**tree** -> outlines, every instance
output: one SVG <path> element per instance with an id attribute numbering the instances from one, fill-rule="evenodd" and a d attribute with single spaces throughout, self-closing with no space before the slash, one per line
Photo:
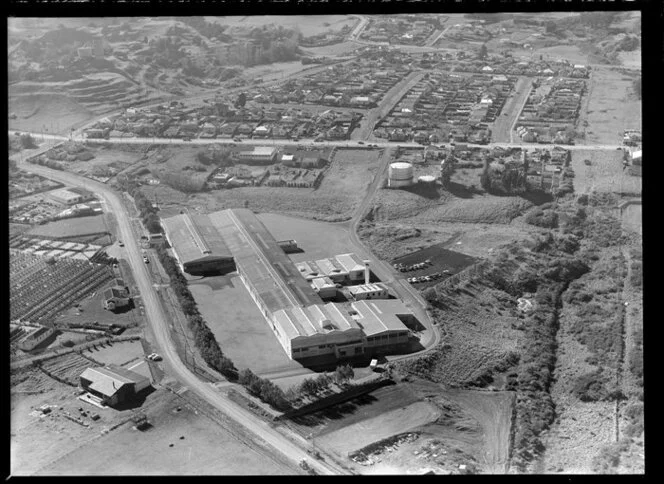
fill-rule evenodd
<path id="1" fill-rule="evenodd" d="M 20 140 L 21 146 L 25 149 L 29 149 L 36 148 L 37 146 L 32 136 L 31 135 L 26 133 L 27 134 L 23 134 L 20 136 Z"/>
<path id="2" fill-rule="evenodd" d="M 486 44 L 482 44 L 479 51 L 478 58 L 482 60 L 486 59 L 488 55 L 488 50 Z"/>
<path id="3" fill-rule="evenodd" d="M 235 107 L 244 107 L 246 103 L 247 96 L 246 93 L 243 92 L 239 94 L 237 99 L 235 103 Z"/>

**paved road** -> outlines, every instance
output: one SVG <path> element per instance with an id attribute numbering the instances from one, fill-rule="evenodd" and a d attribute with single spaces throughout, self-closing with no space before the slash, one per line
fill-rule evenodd
<path id="1" fill-rule="evenodd" d="M 119 236 L 125 243 L 125 255 L 132 269 L 144 306 L 147 319 L 155 336 L 157 344 L 166 364 L 177 379 L 202 397 L 209 403 L 239 423 L 254 436 L 255 440 L 265 442 L 294 463 L 298 463 L 304 459 L 320 473 L 334 475 L 348 472 L 336 466 L 315 460 L 304 450 L 267 423 L 233 402 L 216 390 L 211 384 L 200 381 L 197 376 L 190 372 L 179 358 L 170 334 L 166 316 L 152 283 L 150 275 L 142 258 L 141 250 L 132 234 L 130 218 L 118 195 L 105 185 L 71 173 L 54 170 L 37 165 L 29 165 L 23 160 L 17 159 L 17 163 L 25 169 L 48 178 L 70 185 L 78 186 L 91 191 L 104 199 L 115 215 L 118 225 Z M 302 443 L 306 448 L 308 444 L 304 440 Z"/>
<path id="2" fill-rule="evenodd" d="M 506 101 L 497 120 L 494 123 L 492 129 L 492 139 L 498 142 L 508 142 L 513 143 L 513 128 L 517 121 L 530 92 L 532 88 L 532 78 L 520 76 L 517 81 L 514 89 Z"/>
<path id="3" fill-rule="evenodd" d="M 268 145 L 279 146 L 310 145 L 316 147 L 366 147 L 370 145 L 376 145 L 380 148 L 393 148 L 399 146 L 403 148 L 423 148 L 421 144 L 413 142 L 392 142 L 381 140 L 370 141 L 363 145 L 358 141 L 346 140 L 315 142 L 310 139 L 297 142 L 285 139 L 246 139 L 236 145 L 261 146 Z M 614 150 L 625 147 L 621 144 L 559 145 L 516 142 L 512 143 L 506 142 L 495 142 L 484 145 L 469 143 L 458 143 L 470 147 L 488 148 L 497 147 L 506 148 L 517 147 L 531 149 L 551 149 L 555 147 L 560 147 L 572 151 L 583 151 L 587 150 L 594 151 Z M 102 144 L 152 144 L 175 145 L 218 145 L 235 143 L 231 140 L 213 139 L 193 139 L 189 141 L 184 141 L 180 139 L 158 138 L 136 138 L 123 138 L 99 139 L 89 140 Z M 43 135 L 44 140 L 65 141 L 70 138 L 60 135 Z M 42 139 L 42 133 L 27 133 L 36 138 Z M 87 141 L 79 135 L 72 138 L 76 141 Z M 24 133 L 16 130 L 8 130 L 10 134 L 17 132 Z M 436 145 L 450 147 L 447 144 Z"/>

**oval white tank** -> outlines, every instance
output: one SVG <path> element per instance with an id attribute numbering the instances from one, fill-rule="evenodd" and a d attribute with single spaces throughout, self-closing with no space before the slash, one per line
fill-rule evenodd
<path id="1" fill-rule="evenodd" d="M 418 178 L 418 182 L 428 184 L 434 183 L 437 177 L 429 175 L 424 175 L 419 177 Z"/>
<path id="2" fill-rule="evenodd" d="M 413 168 L 412 164 L 404 162 L 395 162 L 390 164 L 388 174 L 388 186 L 394 188 L 412 185 L 413 181 Z"/>

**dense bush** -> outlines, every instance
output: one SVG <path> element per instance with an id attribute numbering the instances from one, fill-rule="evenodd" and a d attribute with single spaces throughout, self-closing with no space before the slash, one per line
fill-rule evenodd
<path id="1" fill-rule="evenodd" d="M 573 394 L 582 401 L 586 402 L 603 400 L 608 394 L 605 384 L 605 380 L 601 371 L 597 370 L 578 377 L 575 382 L 572 391 Z"/>
<path id="2" fill-rule="evenodd" d="M 633 261 L 631 264 L 631 270 L 630 283 L 635 287 L 641 287 L 643 278 L 643 263 L 640 261 Z"/>
<path id="3" fill-rule="evenodd" d="M 554 210 L 546 209 L 542 209 L 538 207 L 531 210 L 526 214 L 525 218 L 525 222 L 529 224 L 544 228 L 550 228 L 550 229 L 558 227 L 558 214 Z"/>
<path id="4" fill-rule="evenodd" d="M 281 389 L 268 379 L 261 378 L 256 375 L 249 369 L 244 369 L 238 373 L 238 382 L 247 388 L 249 392 L 275 408 L 282 411 L 287 410 L 291 407 Z"/>

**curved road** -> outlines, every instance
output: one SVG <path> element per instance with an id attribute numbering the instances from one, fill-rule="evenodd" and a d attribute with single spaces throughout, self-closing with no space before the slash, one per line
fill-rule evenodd
<path id="1" fill-rule="evenodd" d="M 304 459 L 321 474 L 335 475 L 348 473 L 344 469 L 312 459 L 308 453 L 263 420 L 233 402 L 216 390 L 211 384 L 200 381 L 197 376 L 190 372 L 179 358 L 168 329 L 167 318 L 152 283 L 149 272 L 144 264 L 140 250 L 133 235 L 129 216 L 119 197 L 107 186 L 92 180 L 66 172 L 54 170 L 38 165 L 29 165 L 22 159 L 17 159 L 17 164 L 26 170 L 63 183 L 82 187 L 95 193 L 103 198 L 116 216 L 120 238 L 125 242 L 126 256 L 131 267 L 143 301 L 147 318 L 164 359 L 174 376 L 180 381 L 253 434 L 257 440 L 265 442 L 290 460 L 297 464 Z M 308 448 L 306 441 L 301 438 L 303 447 Z"/>

